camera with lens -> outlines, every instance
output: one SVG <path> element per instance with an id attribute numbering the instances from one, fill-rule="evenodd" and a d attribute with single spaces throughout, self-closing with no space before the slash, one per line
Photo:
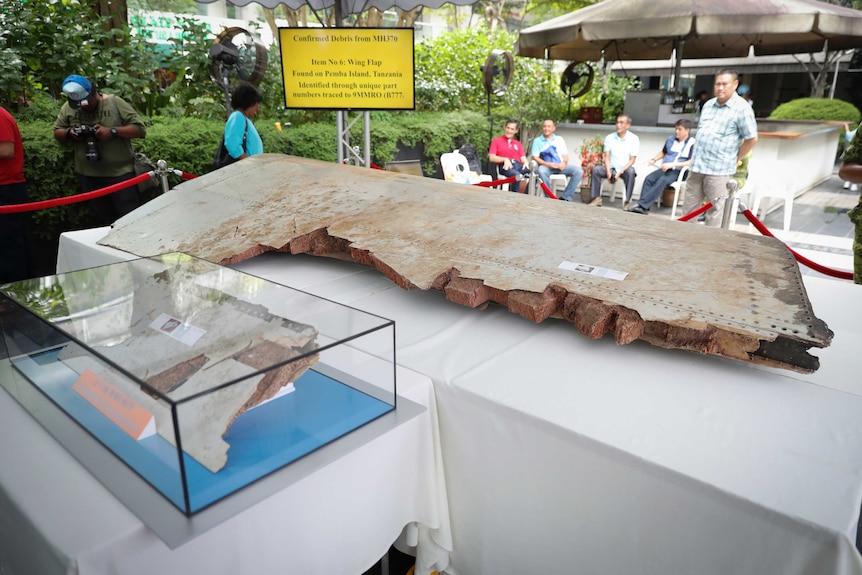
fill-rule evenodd
<path id="1" fill-rule="evenodd" d="M 84 140 L 86 145 L 86 159 L 89 161 L 96 161 L 100 160 L 100 155 L 96 143 L 96 136 L 97 130 L 94 126 L 80 125 L 70 127 L 70 132 L 75 138 Z"/>

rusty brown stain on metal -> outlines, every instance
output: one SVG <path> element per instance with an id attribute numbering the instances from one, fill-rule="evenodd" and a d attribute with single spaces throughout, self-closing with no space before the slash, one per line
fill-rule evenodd
<path id="1" fill-rule="evenodd" d="M 145 379 L 146 383 L 161 392 L 166 394 L 170 392 L 179 384 L 184 381 L 206 364 L 209 360 L 204 354 L 200 354 Z"/>
<path id="2" fill-rule="evenodd" d="M 340 258 L 375 267 L 403 289 L 441 290 L 449 300 L 474 308 L 496 303 L 534 322 L 561 317 L 588 337 L 599 338 L 610 332 L 620 345 L 639 339 L 661 347 L 685 349 L 805 372 L 818 369 L 818 360 L 807 350 L 829 345 L 833 333 L 814 315 L 793 256 L 779 240 L 655 218 L 643 218 L 615 209 L 603 209 L 405 175 L 267 153 L 247 159 L 181 185 L 118 221 L 101 243 L 142 256 L 181 251 L 221 264 L 235 263 L 270 250 Z M 559 268 L 566 261 L 628 273 L 622 282 Z"/>

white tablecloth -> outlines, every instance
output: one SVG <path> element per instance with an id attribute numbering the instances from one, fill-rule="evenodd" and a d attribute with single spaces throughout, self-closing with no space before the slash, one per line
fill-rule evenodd
<path id="1" fill-rule="evenodd" d="M 346 455 L 322 469 L 173 550 L 118 501 L 5 392 L 0 388 L 0 569 L 4 575 L 153 575 L 186 575 L 200 573 L 221 575 L 285 573 L 322 574 L 364 572 L 382 557 L 399 535 L 421 541 L 419 553 L 422 560 L 445 567 L 451 545 L 443 481 L 436 450 L 432 385 L 427 378 L 400 368 L 398 374 L 398 395 L 432 408 Z"/>
<path id="2" fill-rule="evenodd" d="M 427 568 L 416 571 L 425 573 L 447 566 L 451 540 L 433 389 L 430 379 L 399 366 L 397 373 L 397 394 L 425 407 L 423 412 L 296 483 L 172 550 L 113 496 L 4 391 L 0 388 L 0 571 L 5 575 L 151 575 L 182 575 L 201 573 L 220 575 L 290 573 L 330 575 L 334 573 L 357 574 L 369 569 L 399 537 Z M 89 262 L 85 267 L 123 260 L 124 256 Z M 91 237 L 90 230 L 75 237 Z M 0 377 L 11 377 L 0 367 Z"/>
<path id="3" fill-rule="evenodd" d="M 439 292 L 402 291 L 371 268 L 319 258 L 270 253 L 239 264 L 235 268 L 396 320 L 397 361 L 432 378 L 436 393 L 454 547 L 448 573 L 464 575 L 519 573 L 804 574 L 862 574 L 862 561 L 854 546 L 862 496 L 862 311 L 862 289 L 847 282 L 804 277 L 815 311 L 836 333 L 831 347 L 819 351 L 822 369 L 809 376 L 680 351 L 659 349 L 640 342 L 618 348 L 610 338 L 592 342 L 560 320 L 534 325 L 497 306 L 475 311 L 445 301 Z"/>

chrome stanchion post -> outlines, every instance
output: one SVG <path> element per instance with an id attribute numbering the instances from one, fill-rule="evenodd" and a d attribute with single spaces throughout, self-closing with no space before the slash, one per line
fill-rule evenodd
<path id="1" fill-rule="evenodd" d="M 530 174 L 529 175 L 527 193 L 528 191 L 528 195 L 534 196 L 538 195 L 537 192 L 537 173 L 536 173 L 538 166 L 537 162 L 532 158 L 529 163 Z"/>
<path id="2" fill-rule="evenodd" d="M 167 175 L 168 173 L 167 164 L 165 160 L 159 159 L 156 163 L 157 166 L 156 175 L 160 176 L 160 180 L 163 194 L 169 192 L 169 184 Z"/>
<path id="3" fill-rule="evenodd" d="M 732 223 L 735 219 L 735 195 L 738 189 L 738 182 L 731 177 L 726 184 L 727 192 L 728 192 L 725 200 L 721 226 L 724 229 L 729 229 Z"/>

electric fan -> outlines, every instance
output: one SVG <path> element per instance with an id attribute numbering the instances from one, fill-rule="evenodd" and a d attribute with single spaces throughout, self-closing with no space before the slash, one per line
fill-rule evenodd
<path id="1" fill-rule="evenodd" d="M 592 85 L 594 78 L 594 71 L 592 67 L 589 63 L 581 62 L 571 62 L 561 75 L 560 88 L 566 94 L 568 101 L 568 109 L 569 115 L 571 110 L 571 101 L 587 93 Z"/>
<path id="2" fill-rule="evenodd" d="M 491 114 L 491 94 L 498 96 L 505 94 L 513 78 L 514 66 L 514 61 L 511 52 L 497 49 L 493 49 L 490 53 L 481 69 L 482 73 L 483 86 L 487 95 L 487 113 L 489 121 L 489 142 L 493 137 L 493 120 Z"/>
<path id="3" fill-rule="evenodd" d="M 493 94 L 498 96 L 504 94 L 512 80 L 514 69 L 513 57 L 511 52 L 497 49 L 491 51 L 485 63 L 482 67 L 483 83 L 484 88 L 489 97 Z"/>
<path id="4" fill-rule="evenodd" d="M 210 66 L 210 74 L 212 81 L 224 91 L 228 117 L 231 111 L 230 104 L 230 90 L 231 76 L 258 86 L 263 78 L 267 65 L 267 49 L 260 41 L 243 28 L 235 27 L 229 27 L 220 33 L 209 50 Z"/>

